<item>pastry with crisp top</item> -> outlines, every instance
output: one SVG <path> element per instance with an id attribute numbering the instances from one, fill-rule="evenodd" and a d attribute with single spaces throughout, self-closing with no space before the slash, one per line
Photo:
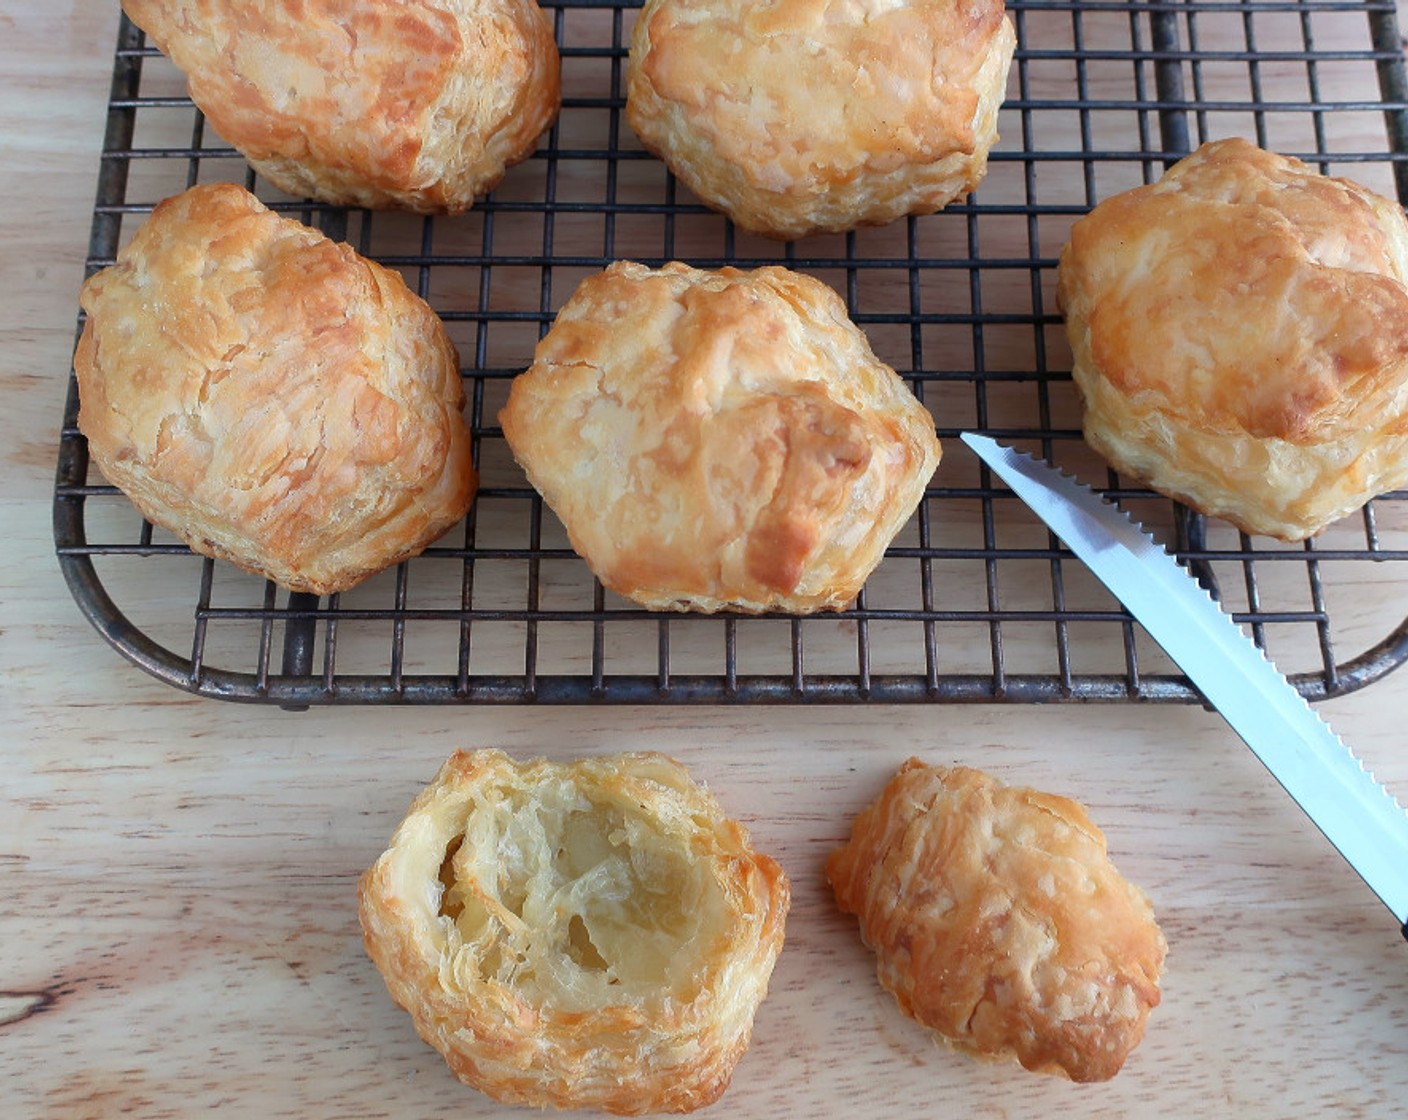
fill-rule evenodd
<path id="1" fill-rule="evenodd" d="M 537 347 L 534 364 L 516 378 L 499 420 L 515 457 L 563 523 L 573 546 L 607 588 L 650 609 L 804 613 L 848 607 L 920 500 L 941 456 L 933 418 L 896 373 L 877 358 L 836 293 L 821 281 L 783 268 L 698 270 L 677 262 L 658 269 L 619 261 L 581 283 Z"/>
<path id="2" fill-rule="evenodd" d="M 241 152 L 259 174 L 284 191 L 338 205 L 453 213 L 465 210 L 503 177 L 507 167 L 527 157 L 558 113 L 561 101 L 558 51 L 549 21 L 533 0 L 123 0 L 128 15 L 187 77 L 191 96 L 218 135 Z"/>
<path id="3" fill-rule="evenodd" d="M 1016 38 L 1001 0 L 647 0 L 635 24 L 629 57 L 627 115 L 634 132 L 696 195 L 746 229 L 785 239 L 891 221 L 904 215 L 931 213 L 977 188 L 985 173 Z"/>
<path id="4" fill-rule="evenodd" d="M 880 983 L 895 996 L 902 1011 L 959 1049 L 986 1057 L 1014 1059 L 1029 1070 L 1060 1074 L 1081 1083 L 1114 1077 L 1143 1036 L 1148 1015 L 1160 1000 L 1158 982 L 1167 947 L 1147 897 L 1120 874 L 1107 855 L 1105 838 L 1080 805 L 1067 798 L 1004 784 L 970 767 L 935 767 L 911 758 L 857 818 L 848 842 L 829 856 L 826 871 L 842 909 L 857 916 L 863 940 L 875 951 Z"/>
<path id="5" fill-rule="evenodd" d="M 1357 509 L 1376 494 L 1408 483 L 1408 223 L 1400 206 L 1346 179 L 1326 177 L 1307 165 L 1234 138 L 1205 144 L 1152 183 L 1109 198 L 1076 223 L 1060 259 L 1058 293 L 1073 353 L 1073 376 L 1083 399 L 1085 439 L 1118 470 L 1208 515 L 1223 518 L 1246 532 L 1298 542 Z"/>
<path id="6" fill-rule="evenodd" d="M 437 315 L 398 275 L 322 234 L 271 210 L 239 185 L 213 184 L 193 188 L 160 204 L 113 263 L 86 281 L 80 298 L 87 317 L 74 359 L 80 399 L 79 423 L 94 462 L 148 520 L 171 531 L 198 553 L 226 560 L 295 591 L 330 595 L 419 552 L 465 516 L 477 488 L 457 353 Z"/>

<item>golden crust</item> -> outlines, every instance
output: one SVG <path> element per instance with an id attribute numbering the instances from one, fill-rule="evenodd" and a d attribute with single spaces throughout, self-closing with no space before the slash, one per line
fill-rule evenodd
<path id="1" fill-rule="evenodd" d="M 976 188 L 985 173 L 1016 37 L 1001 0 L 776 0 L 747 4 L 702 0 L 647 0 L 635 26 L 630 50 L 627 113 L 632 129 L 703 201 L 725 212 L 742 227 L 785 239 L 887 222 L 907 214 L 931 213 Z"/>
<path id="2" fill-rule="evenodd" d="M 561 1108 L 590 1107 L 620 1114 L 692 1111 L 719 1098 L 749 1042 L 753 1020 L 781 946 L 790 896 L 787 880 L 776 862 L 752 850 L 745 832 L 677 762 L 656 753 L 620 754 L 559 765 L 542 759 L 519 764 L 497 750 L 455 753 L 413 804 L 386 851 L 362 877 L 358 892 L 365 945 L 395 1001 L 409 1012 L 421 1037 L 440 1052 L 458 1077 L 500 1101 Z"/>
<path id="3" fill-rule="evenodd" d="M 87 280 L 80 301 L 88 316 L 74 359 L 81 403 L 79 423 L 94 461 L 149 520 L 170 530 L 200 554 L 223 558 L 293 589 L 328 595 L 419 551 L 465 515 L 476 488 L 457 354 L 436 315 L 393 273 L 299 223 L 276 215 L 237 185 L 198 186 L 160 204 L 112 265 Z"/>
<path id="4" fill-rule="evenodd" d="M 1062 797 L 1004 785 L 972 768 L 934 768 L 912 758 L 895 775 L 876 801 L 858 816 L 849 842 L 829 857 L 826 870 L 841 908 L 858 916 L 864 941 L 876 951 L 878 977 L 908 1015 L 960 1048 L 983 1056 L 1014 1057 L 1027 1068 L 1089 1082 L 1112 1078 L 1143 1036 L 1147 1016 L 1160 999 L 1157 983 L 1167 948 L 1146 896 L 1122 877 L 1107 857 L 1104 837 L 1079 804 Z"/>
<path id="5" fill-rule="evenodd" d="M 658 270 L 619 261 L 581 284 L 538 346 L 533 366 L 517 378 L 499 419 L 515 456 L 568 531 L 573 546 L 607 587 L 650 608 L 801 612 L 842 608 L 852 600 L 922 496 L 941 454 L 932 418 L 895 373 L 877 359 L 835 293 L 820 281 L 779 267 L 705 272 L 675 262 Z"/>
<path id="6" fill-rule="evenodd" d="M 507 167 L 529 155 L 560 107 L 559 58 L 550 25 L 535 0 L 376 0 L 123 0 L 126 12 L 188 77 L 191 96 L 220 136 L 244 154 L 254 169 L 284 191 L 341 205 L 450 213 L 463 211 L 501 179 Z"/>
<path id="7" fill-rule="evenodd" d="M 1074 355 L 1074 377 L 1085 401 L 1085 437 L 1112 465 L 1205 513 L 1225 518 L 1245 531 L 1298 541 L 1408 479 L 1408 226 L 1400 207 L 1349 181 L 1321 176 L 1305 164 L 1232 139 L 1205 144 L 1157 182 L 1108 199 L 1075 225 L 1060 262 L 1058 293 Z"/>

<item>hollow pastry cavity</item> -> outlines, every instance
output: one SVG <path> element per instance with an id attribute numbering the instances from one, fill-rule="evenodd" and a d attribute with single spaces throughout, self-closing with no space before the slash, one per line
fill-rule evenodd
<path id="1" fill-rule="evenodd" d="M 501 788 L 473 802 L 462 833 L 449 841 L 438 877 L 444 888 L 438 913 L 447 918 L 445 952 L 482 978 L 512 988 L 529 1003 L 566 1011 L 588 1010 L 619 1000 L 636 1001 L 659 997 L 688 1003 L 697 995 L 706 953 L 724 932 L 725 900 L 711 865 L 690 859 L 659 821 L 598 792 L 586 793 L 569 777 L 544 777 L 528 788 Z"/>
<path id="2" fill-rule="evenodd" d="M 539 760 L 518 764 L 496 750 L 455 754 L 412 806 L 387 851 L 362 878 L 359 901 L 366 946 L 394 998 L 461 1079 L 502 1101 L 560 1108 L 593 1107 L 621 1114 L 691 1111 L 719 1097 L 744 1051 L 782 939 L 789 897 L 786 880 L 775 862 L 751 850 L 746 834 L 678 764 L 659 754 L 614 755 L 565 765 Z"/>

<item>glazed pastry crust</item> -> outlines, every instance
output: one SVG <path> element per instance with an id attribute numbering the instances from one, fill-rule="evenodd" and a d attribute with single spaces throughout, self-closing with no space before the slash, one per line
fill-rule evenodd
<path id="1" fill-rule="evenodd" d="M 1016 37 L 1001 0 L 767 0 L 749 5 L 708 0 L 647 0 L 634 28 L 629 61 L 627 115 L 632 129 L 698 196 L 745 228 L 784 239 L 890 221 L 904 215 L 930 213 L 976 188 L 986 170 Z"/>
<path id="2" fill-rule="evenodd" d="M 1027 1069 L 1063 1074 L 1079 1082 L 1111 1079 L 1143 1036 L 1147 1017 L 1160 998 L 1157 984 L 1167 947 L 1145 895 L 1121 876 L 1108 858 L 1104 837 L 1079 804 L 1062 797 L 1002 784 L 975 769 L 932 767 L 912 758 L 895 775 L 876 801 L 858 816 L 849 842 L 829 857 L 826 870 L 842 910 L 858 915 L 863 940 L 876 952 L 879 979 L 907 1014 L 962 1050 L 990 1057 L 1014 1057 Z"/>
<path id="3" fill-rule="evenodd" d="M 851 602 L 921 498 L 941 455 L 932 418 L 893 371 L 878 360 L 834 292 L 822 282 L 779 267 L 705 272 L 675 262 L 658 270 L 621 261 L 580 284 L 540 343 L 532 367 L 516 379 L 499 422 L 518 462 L 564 524 L 574 547 L 606 587 L 651 609 L 807 612 L 842 608 Z"/>
<path id="4" fill-rule="evenodd" d="M 219 135 L 244 154 L 254 169 L 284 191 L 340 205 L 452 213 L 464 210 L 501 179 L 507 167 L 531 154 L 539 137 L 555 118 L 561 101 L 558 51 L 547 17 L 532 0 L 225 0 L 123 0 L 127 13 L 187 76 L 191 95 Z"/>
<path id="5" fill-rule="evenodd" d="M 1202 512 L 1224 518 L 1245 531 L 1297 542 L 1408 479 L 1408 226 L 1400 207 L 1349 181 L 1321 176 L 1306 164 L 1230 139 L 1206 144 L 1167 172 L 1159 182 L 1108 199 L 1075 225 L 1060 262 L 1058 294 L 1073 352 L 1074 376 L 1085 403 L 1085 437 L 1113 466 Z"/>
<path id="6" fill-rule="evenodd" d="M 160 204 L 112 265 L 87 280 L 80 298 L 88 317 L 74 359 L 81 404 L 79 423 L 94 462 L 149 520 L 173 532 L 198 553 L 224 559 L 294 590 L 327 595 L 418 552 L 466 514 L 476 486 L 456 352 L 436 315 L 395 274 L 299 223 L 279 216 L 238 185 L 201 185 Z"/>
<path id="7" fill-rule="evenodd" d="M 563 1108 L 596 1108 L 619 1114 L 692 1111 L 719 1098 L 749 1043 L 753 1020 L 781 946 L 790 896 L 787 880 L 776 862 L 752 850 L 746 833 L 677 762 L 657 753 L 621 754 L 559 764 L 540 759 L 519 764 L 497 750 L 455 753 L 413 804 L 386 851 L 362 877 L 358 892 L 365 945 L 395 1001 L 409 1012 L 421 1037 L 440 1052 L 458 1077 L 502 1102 Z"/>

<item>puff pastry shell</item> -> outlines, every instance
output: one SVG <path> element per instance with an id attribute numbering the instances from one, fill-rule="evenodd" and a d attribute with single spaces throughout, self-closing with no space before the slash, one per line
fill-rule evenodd
<path id="1" fill-rule="evenodd" d="M 879 978 L 907 1014 L 961 1049 L 986 1056 L 1014 1057 L 1027 1069 L 1064 1074 L 1079 1082 L 1113 1077 L 1142 1037 L 1149 1012 L 1159 1001 L 1158 980 L 1167 947 L 1146 896 L 1122 877 L 1107 857 L 1104 837 L 1079 804 L 1066 798 L 1002 784 L 975 769 L 932 767 L 912 758 L 895 775 L 876 801 L 858 816 L 849 842 L 830 856 L 826 870 L 842 909 L 858 916 L 863 939 L 876 951 Z"/>
<path id="2" fill-rule="evenodd" d="M 1302 162 L 1266 152 L 1239 138 L 1208 143 L 1169 170 L 1159 182 L 1107 199 L 1075 225 L 1060 262 L 1058 294 L 1074 356 L 1074 376 L 1085 404 L 1085 437 L 1113 466 L 1204 513 L 1223 517 L 1245 531 L 1298 541 L 1408 479 L 1408 226 L 1400 207 L 1347 180 L 1324 177 Z"/>
<path id="3" fill-rule="evenodd" d="M 461 212 L 500 180 L 508 166 L 528 156 L 556 115 L 561 101 L 558 53 L 548 19 L 533 0 L 123 0 L 127 13 L 187 76 L 191 95 L 219 135 L 244 154 L 254 169 L 284 191 L 341 205 L 437 212 Z"/>
<path id="4" fill-rule="evenodd" d="M 723 0 L 647 0 L 633 31 L 628 72 L 627 119 L 636 133 L 699 197 L 748 229 L 783 238 L 887 222 L 906 214 L 930 213 L 976 188 L 985 173 L 1016 38 L 1001 0 L 765 0 L 753 4 Z"/>
<path id="5" fill-rule="evenodd" d="M 623 754 L 560 764 L 541 759 L 520 763 L 495 750 L 455 753 L 413 804 L 387 850 L 361 878 L 359 894 L 365 945 L 396 1002 L 409 1011 L 420 1036 L 440 1052 L 458 1077 L 500 1101 L 558 1108 L 589 1107 L 620 1114 L 692 1111 L 721 1095 L 749 1042 L 752 1024 L 783 940 L 790 888 L 778 864 L 750 848 L 747 834 L 677 762 L 657 753 Z"/>
<path id="6" fill-rule="evenodd" d="M 513 453 L 566 528 L 572 543 L 606 587 L 650 608 L 802 612 L 842 608 L 851 601 L 916 506 L 941 454 L 932 418 L 895 373 L 877 359 L 835 293 L 820 281 L 779 267 L 705 272 L 675 262 L 658 270 L 619 261 L 581 284 L 540 343 L 532 367 L 516 379 L 500 419 Z"/>
<path id="7" fill-rule="evenodd" d="M 466 514 L 476 486 L 456 352 L 434 312 L 394 273 L 295 221 L 280 217 L 238 185 L 201 185 L 160 204 L 112 265 L 88 279 L 80 298 L 88 317 L 74 359 L 81 404 L 79 422 L 94 461 L 149 520 L 170 530 L 197 552 L 231 561 L 293 590 L 330 594 L 421 550 Z"/>

